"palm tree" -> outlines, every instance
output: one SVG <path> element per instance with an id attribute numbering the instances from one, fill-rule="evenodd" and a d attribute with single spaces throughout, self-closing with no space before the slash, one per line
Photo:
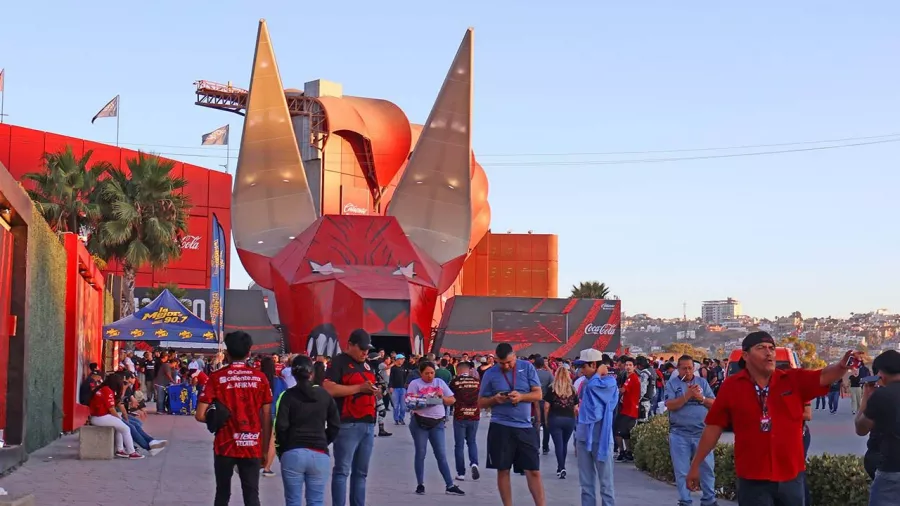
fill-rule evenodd
<path id="1" fill-rule="evenodd" d="M 134 313 L 134 287 L 137 268 L 149 263 L 153 268 L 161 268 L 181 257 L 181 240 L 187 228 L 187 218 L 190 205 L 188 197 L 181 192 L 188 182 L 182 177 L 175 177 L 171 173 L 176 163 L 139 152 L 137 159 L 126 160 L 130 174 L 115 167 L 108 170 L 109 177 L 103 181 L 100 196 L 102 222 L 88 244 L 105 259 L 116 259 L 121 262 L 123 270 L 123 292 L 121 296 L 121 313 L 123 317 Z"/>
<path id="2" fill-rule="evenodd" d="M 586 282 L 582 282 L 577 286 L 573 285 L 570 298 L 593 299 L 604 299 L 608 296 L 610 291 L 608 286 L 603 283 L 595 281 L 590 281 Z"/>
<path id="3" fill-rule="evenodd" d="M 71 147 L 67 145 L 65 150 L 55 153 L 43 153 L 43 170 L 25 174 L 23 179 L 34 182 L 34 189 L 26 190 L 39 211 L 54 231 L 58 233 L 73 232 L 77 234 L 87 234 L 94 228 L 101 217 L 97 188 L 100 176 L 113 168 L 108 162 L 98 162 L 88 166 L 93 153 L 90 149 L 80 157 L 76 157 Z"/>

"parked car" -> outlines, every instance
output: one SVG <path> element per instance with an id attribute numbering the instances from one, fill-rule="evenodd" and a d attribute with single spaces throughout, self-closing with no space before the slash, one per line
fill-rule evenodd
<path id="1" fill-rule="evenodd" d="M 800 367 L 800 362 L 798 354 L 792 348 L 782 347 L 776 347 L 776 368 L 781 369 L 791 369 Z M 740 371 L 739 364 L 742 354 L 742 350 L 736 349 L 731 352 L 729 356 L 729 364 L 726 373 L 726 377 L 730 376 Z"/>

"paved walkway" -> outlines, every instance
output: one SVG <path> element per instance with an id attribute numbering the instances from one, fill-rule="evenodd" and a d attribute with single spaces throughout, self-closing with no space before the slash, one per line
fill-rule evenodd
<path id="1" fill-rule="evenodd" d="M 169 440 L 169 447 L 157 456 L 138 461 L 78 461 L 78 440 L 76 435 L 67 436 L 32 455 L 25 465 L 0 481 L 0 487 L 7 489 L 12 496 L 33 492 L 38 505 L 119 506 L 124 504 L 136 506 L 162 505 L 205 506 L 211 505 L 215 487 L 212 466 L 212 436 L 189 416 L 150 415 L 145 425 L 148 432 L 155 437 Z M 412 467 L 413 447 L 407 428 L 390 426 L 395 436 L 388 438 L 377 438 L 368 482 L 367 503 L 376 506 L 410 506 L 422 503 L 423 498 L 413 493 L 416 484 Z M 617 506 L 645 506 L 649 504 L 673 504 L 678 501 L 674 487 L 650 479 L 629 465 L 617 464 L 615 468 Z M 433 458 L 430 454 L 426 460 L 426 499 L 433 504 L 498 505 L 499 501 L 495 485 L 495 473 L 485 469 L 479 482 L 465 481 L 459 485 L 467 494 L 465 498 L 446 496 L 443 492 L 443 484 Z M 555 456 L 542 456 L 542 466 L 551 473 L 544 476 L 548 504 L 563 506 L 580 504 L 577 469 L 570 453 L 569 479 L 559 481 L 555 476 Z M 283 504 L 283 490 L 280 476 L 261 480 L 261 503 L 267 506 Z M 514 504 L 532 504 L 523 477 L 513 476 Z M 235 474 L 231 505 L 241 505 L 239 482 Z M 486 439 L 487 423 L 483 421 L 479 435 L 480 444 Z M 448 448 L 452 449 L 452 433 L 448 430 Z M 454 468 L 451 453 L 450 466 Z"/>

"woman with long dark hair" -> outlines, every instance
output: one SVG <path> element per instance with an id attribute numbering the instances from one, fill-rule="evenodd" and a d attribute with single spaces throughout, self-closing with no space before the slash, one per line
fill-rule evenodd
<path id="1" fill-rule="evenodd" d="M 143 454 L 136 451 L 129 426 L 119 417 L 116 407 L 120 404 L 125 387 L 124 379 L 122 375 L 114 373 L 107 376 L 94 392 L 91 398 L 89 406 L 90 410 L 90 421 L 91 425 L 102 427 L 112 427 L 115 431 L 116 457 L 135 460 L 146 458 Z"/>
<path id="2" fill-rule="evenodd" d="M 412 414 L 412 419 L 408 425 L 414 442 L 415 453 L 414 458 L 414 469 L 417 481 L 416 494 L 423 495 L 425 491 L 424 484 L 424 462 L 428 444 L 430 443 L 441 474 L 444 479 L 447 495 L 466 495 L 453 481 L 446 455 L 445 422 L 446 416 L 445 406 L 452 406 L 455 402 L 454 394 L 443 380 L 436 377 L 436 369 L 434 363 L 422 360 L 418 368 L 420 376 L 410 382 L 407 390 L 406 399 L 407 406 Z"/>
<path id="3" fill-rule="evenodd" d="M 321 386 L 325 379 L 326 371 L 325 363 L 321 362 L 315 362 L 314 367 L 313 378 L 312 380 L 314 385 Z"/>
<path id="4" fill-rule="evenodd" d="M 308 357 L 299 354 L 291 363 L 291 371 L 298 384 L 283 393 L 276 403 L 275 432 L 275 442 L 281 465 L 286 506 L 302 506 L 304 486 L 307 506 L 323 506 L 326 485 L 329 481 L 329 473 L 331 462 L 327 448 L 335 439 L 340 429 L 340 416 L 335 401 L 324 389 L 314 385 L 311 380 L 314 372 L 313 362 Z"/>

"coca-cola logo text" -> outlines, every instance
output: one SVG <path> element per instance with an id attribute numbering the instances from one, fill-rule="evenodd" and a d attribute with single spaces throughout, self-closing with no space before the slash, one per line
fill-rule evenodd
<path id="1" fill-rule="evenodd" d="M 201 238 L 198 236 L 183 236 L 181 243 L 181 250 L 200 250 L 200 242 Z"/>
<path id="2" fill-rule="evenodd" d="M 347 202 L 343 207 L 343 214 L 362 215 L 368 215 L 368 210 L 364 208 L 360 207 L 356 205 L 351 202 Z"/>
<path id="3" fill-rule="evenodd" d="M 614 335 L 616 328 L 614 325 L 608 324 L 601 325 L 587 324 L 583 332 L 588 335 Z"/>

